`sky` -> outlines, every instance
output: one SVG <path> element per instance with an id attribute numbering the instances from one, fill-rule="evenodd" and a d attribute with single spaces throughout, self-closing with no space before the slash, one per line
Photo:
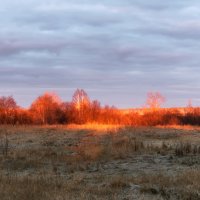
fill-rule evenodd
<path id="1" fill-rule="evenodd" d="M 103 104 L 115 105 L 120 108 L 139 107 L 144 106 L 147 93 L 159 91 L 166 99 L 165 107 L 187 106 L 189 99 L 195 107 L 200 105 L 200 0 L 175 0 L 171 1 L 151 0 L 44 0 L 0 0 L 0 96 L 12 95 L 20 106 L 26 107 L 30 106 L 31 102 L 46 91 L 55 92 L 65 101 L 70 101 L 73 93 L 77 88 L 83 88 L 88 94 L 91 99 L 98 99 Z"/>

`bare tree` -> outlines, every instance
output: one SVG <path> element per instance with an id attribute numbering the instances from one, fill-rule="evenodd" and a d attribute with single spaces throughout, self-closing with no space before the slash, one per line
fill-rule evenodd
<path id="1" fill-rule="evenodd" d="M 17 107 L 17 105 L 13 97 L 12 96 L 6 97 L 2 96 L 1 98 L 0 96 L 0 109 L 3 110 L 7 110 L 16 109 Z"/>
<path id="2" fill-rule="evenodd" d="M 148 106 L 152 109 L 156 109 L 161 107 L 161 106 L 166 100 L 164 96 L 163 96 L 158 92 L 151 92 L 147 93 L 147 98 L 146 102 L 147 106 Z"/>
<path id="3" fill-rule="evenodd" d="M 74 107 L 77 112 L 77 118 L 78 123 L 82 123 L 86 122 L 89 115 L 90 100 L 86 92 L 82 89 L 77 89 L 74 93 L 72 99 L 72 103 Z"/>
<path id="4" fill-rule="evenodd" d="M 13 124 L 14 122 L 15 111 L 16 111 L 18 107 L 13 97 L 12 96 L 6 97 L 2 96 L 1 98 L 0 96 L 0 122 L 3 123 L 8 123 L 6 124 L 10 123 Z"/>
<path id="5" fill-rule="evenodd" d="M 81 108 L 89 104 L 90 101 L 88 96 L 86 92 L 82 89 L 77 89 L 73 95 L 72 100 L 72 102 L 77 110 L 81 110 Z"/>

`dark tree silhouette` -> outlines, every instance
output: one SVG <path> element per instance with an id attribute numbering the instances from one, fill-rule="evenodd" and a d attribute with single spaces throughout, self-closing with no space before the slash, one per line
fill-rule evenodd
<path id="1" fill-rule="evenodd" d="M 7 97 L 3 96 L 1 97 L 0 98 L 0 123 L 3 124 L 14 124 L 16 116 L 16 111 L 18 107 L 16 103 L 16 102 L 12 96 Z"/>
<path id="2" fill-rule="evenodd" d="M 12 96 L 6 97 L 2 96 L 1 98 L 0 96 L 0 110 L 12 110 L 17 108 L 17 106 L 16 102 Z"/>

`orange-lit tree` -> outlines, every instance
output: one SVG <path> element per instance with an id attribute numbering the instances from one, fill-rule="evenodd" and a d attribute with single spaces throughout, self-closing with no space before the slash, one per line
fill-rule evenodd
<path id="1" fill-rule="evenodd" d="M 164 110 L 162 110 L 160 109 L 161 105 L 165 102 L 165 97 L 163 96 L 158 92 L 151 92 L 147 93 L 146 105 L 150 108 L 150 110 L 146 110 L 149 112 L 145 112 L 143 116 L 142 115 L 142 120 L 144 125 L 152 126 L 157 125 L 162 125 L 163 122 L 162 122 L 164 114 Z"/>
<path id="2" fill-rule="evenodd" d="M 91 115 L 91 121 L 94 122 L 98 122 L 100 120 L 101 110 L 101 105 L 99 101 L 97 100 L 93 100 L 95 101 L 92 101 L 90 105 Z"/>
<path id="3" fill-rule="evenodd" d="M 76 113 L 76 119 L 77 123 L 84 123 L 88 122 L 90 114 L 90 100 L 86 92 L 82 89 L 77 89 L 74 93 L 72 99 L 72 104 L 75 109 Z"/>
<path id="4" fill-rule="evenodd" d="M 33 102 L 31 106 L 30 111 L 32 114 L 33 122 L 41 124 L 53 124 L 60 123 L 60 121 L 59 120 L 62 114 L 60 106 L 61 102 L 58 96 L 54 94 L 48 93 L 43 94 L 45 95 L 40 96 Z"/>
<path id="5" fill-rule="evenodd" d="M 73 102 L 63 102 L 61 105 L 61 107 L 63 115 L 62 121 L 65 123 L 76 123 L 77 120 L 75 119 L 77 118 L 76 115 L 76 110 L 72 103 Z"/>

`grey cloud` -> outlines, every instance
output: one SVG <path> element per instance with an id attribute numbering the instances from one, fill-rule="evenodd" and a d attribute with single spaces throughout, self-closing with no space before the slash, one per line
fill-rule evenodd
<path id="1" fill-rule="evenodd" d="M 199 19 L 197 22 L 197 20 L 195 21 L 189 21 L 178 22 L 170 24 L 168 24 L 164 26 L 163 25 L 159 27 L 153 27 L 143 28 L 143 27 L 138 31 L 144 34 L 149 33 L 147 34 L 157 35 L 174 38 L 174 39 L 179 40 L 193 40 L 198 41 L 200 38 L 199 32 L 200 30 L 200 26 Z"/>
<path id="2" fill-rule="evenodd" d="M 0 40 L 0 56 L 7 55 L 17 54 L 18 53 L 32 51 L 46 51 L 53 52 L 55 53 L 60 51 L 66 44 L 60 43 L 56 41 L 52 42 L 46 41 L 26 41 L 22 40 L 16 41 L 4 41 Z"/>
<path id="3" fill-rule="evenodd" d="M 169 95 L 167 105 L 172 106 L 186 103 L 189 95 L 198 103 L 199 95 L 197 94 L 199 82 L 199 34 L 199 22 L 200 18 L 197 13 L 200 9 L 200 3 L 195 0 L 191 2 L 184 0 L 178 0 L 167 2 L 156 0 L 151 1 L 131 0 L 108 1 L 76 0 L 65 1 L 47 0 L 42 1 L 36 0 L 19 0 L 18 3 L 8 0 L 2 4 L 0 12 L 4 17 L 0 23 L 0 91 L 2 95 L 9 93 L 14 94 L 21 105 L 25 105 L 45 90 L 58 90 L 60 95 L 65 99 L 69 99 L 74 89 L 78 87 L 83 87 L 88 91 L 92 98 L 98 98 L 104 103 L 115 104 L 122 107 L 139 106 L 143 104 L 146 92 L 150 90 L 159 90 L 165 95 Z M 189 86 L 184 88 L 185 83 Z"/>

